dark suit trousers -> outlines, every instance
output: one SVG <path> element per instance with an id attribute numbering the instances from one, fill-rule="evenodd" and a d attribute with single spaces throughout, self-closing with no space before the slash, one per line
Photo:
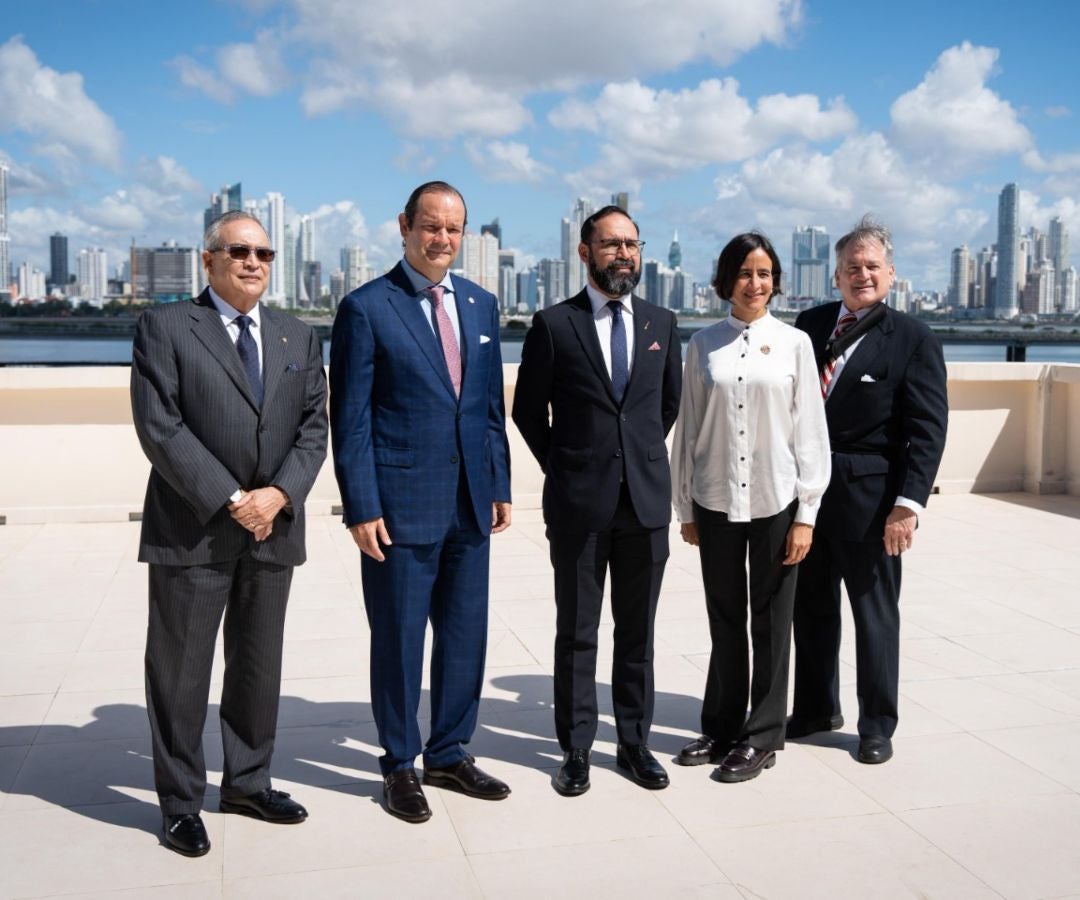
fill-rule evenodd
<path id="1" fill-rule="evenodd" d="M 557 611 L 554 676 L 554 712 L 557 738 L 563 751 L 590 748 L 596 736 L 598 711 L 595 680 L 600 616 L 607 569 L 611 571 L 611 606 L 614 623 L 614 654 L 612 672 L 612 695 L 618 743 L 630 745 L 647 743 L 652 720 L 654 701 L 653 651 L 655 613 L 668 552 L 668 528 L 650 529 L 641 526 L 624 485 L 612 522 L 603 532 L 573 533 L 548 527 Z"/>
<path id="2" fill-rule="evenodd" d="M 712 645 L 701 719 L 702 733 L 721 743 L 744 741 L 761 750 L 782 750 L 784 741 L 792 618 L 798 567 L 783 565 L 787 533 L 794 519 L 797 502 L 774 516 L 743 522 L 731 522 L 725 513 L 709 510 L 695 503 L 694 508 Z M 748 602 L 753 655 L 752 680 L 746 627 Z M 749 597 L 747 587 L 747 561 L 749 557 Z"/>
<path id="3" fill-rule="evenodd" d="M 425 767 L 450 767 L 465 757 L 464 745 L 470 740 L 477 723 L 486 652 L 490 540 L 478 529 L 462 472 L 455 513 L 444 538 L 432 544 L 383 546 L 385 561 L 379 562 L 365 555 L 361 563 L 364 598 L 371 635 L 370 671 L 373 713 L 384 754 L 379 760 L 382 774 L 411 767 L 423 748 Z M 429 739 L 423 747 L 417 717 L 421 693 L 425 632 L 429 620 L 433 635 L 430 677 L 431 691 L 431 722 Z"/>
<path id="4" fill-rule="evenodd" d="M 897 724 L 899 649 L 899 597 L 901 578 L 901 558 L 886 556 L 881 538 L 867 542 L 843 541 L 818 529 L 811 550 L 801 566 L 796 595 L 794 629 L 796 654 L 793 714 L 800 719 L 826 718 L 840 714 L 839 683 L 839 651 L 841 639 L 841 581 L 847 590 L 855 624 L 857 693 L 859 704 L 858 731 L 861 737 L 892 737 Z"/>
<path id="5" fill-rule="evenodd" d="M 145 663 L 146 692 L 153 747 L 155 784 L 163 814 L 199 813 L 206 788 L 206 769 L 202 746 L 216 636 L 224 613 L 224 679 L 220 708 L 224 763 L 221 794 L 246 795 L 270 787 L 269 768 L 274 746 L 280 690 L 282 643 L 287 601 L 293 567 L 265 563 L 246 556 L 224 563 L 201 566 L 149 565 L 149 617 Z"/>

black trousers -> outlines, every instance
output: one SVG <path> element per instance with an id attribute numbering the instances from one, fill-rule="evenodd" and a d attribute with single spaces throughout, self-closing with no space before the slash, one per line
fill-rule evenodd
<path id="1" fill-rule="evenodd" d="M 641 526 L 624 485 L 613 519 L 605 530 L 583 534 L 548 528 L 557 613 L 554 670 L 554 714 L 557 739 L 563 751 L 591 748 L 597 729 L 596 665 L 600 614 L 607 571 L 611 571 L 611 606 L 614 623 L 614 648 L 612 674 L 612 696 L 618 743 L 630 745 L 647 743 L 653 717 L 654 701 L 653 651 L 655 615 L 663 573 L 669 552 L 667 527 L 652 529 Z"/>
<path id="2" fill-rule="evenodd" d="M 859 705 L 858 731 L 861 737 L 892 737 L 898 721 L 899 597 L 901 578 L 901 558 L 887 556 L 881 539 L 867 542 L 845 541 L 823 532 L 815 536 L 814 544 L 801 567 L 795 605 L 794 632 L 796 655 L 793 715 L 810 720 L 840 715 L 839 680 L 839 651 L 841 640 L 841 582 L 846 586 L 855 624 L 857 693 Z"/>
<path id="3" fill-rule="evenodd" d="M 216 637 L 223 613 L 225 670 L 220 708 L 224 761 L 222 795 L 248 795 L 270 786 L 269 769 L 275 738 L 279 702 L 284 621 L 293 568 L 260 562 L 248 556 L 225 563 L 183 567 L 149 565 L 149 617 L 145 663 L 146 695 L 152 737 L 155 785 L 163 815 L 197 813 L 201 809 L 206 786 L 206 770 L 202 744 Z"/>
<path id="4" fill-rule="evenodd" d="M 721 743 L 744 741 L 761 750 L 781 750 L 784 744 L 792 618 L 798 567 L 784 565 L 786 538 L 797 508 L 797 501 L 776 515 L 747 522 L 730 522 L 726 514 L 694 505 L 712 646 L 701 718 L 702 733 Z M 750 613 L 750 636 L 753 651 L 752 678 L 746 625 L 748 605 Z M 749 594 L 747 571 L 749 558 Z"/>

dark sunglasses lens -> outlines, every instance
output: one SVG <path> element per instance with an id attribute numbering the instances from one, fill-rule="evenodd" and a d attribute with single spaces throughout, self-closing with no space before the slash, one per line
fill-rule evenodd
<path id="1" fill-rule="evenodd" d="M 234 245 L 227 248 L 229 256 L 232 260 L 239 261 L 246 260 L 250 252 L 246 246 Z"/>
<path id="2" fill-rule="evenodd" d="M 266 263 L 273 262 L 277 251 L 267 248 L 257 248 L 255 251 L 256 257 L 260 262 Z"/>
<path id="3" fill-rule="evenodd" d="M 253 250 L 258 261 L 264 263 L 268 263 L 273 261 L 277 252 L 269 248 L 252 248 L 242 245 L 231 245 L 227 249 L 230 258 L 235 261 L 245 261 Z"/>

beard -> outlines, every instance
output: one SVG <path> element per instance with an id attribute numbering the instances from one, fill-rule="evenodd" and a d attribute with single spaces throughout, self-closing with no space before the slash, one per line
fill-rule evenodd
<path id="1" fill-rule="evenodd" d="M 601 268 L 590 251 L 588 263 L 589 274 L 596 286 L 603 292 L 612 296 L 623 296 L 631 292 L 639 282 L 641 273 L 639 268 L 635 270 L 633 260 L 622 258 L 616 258 L 605 267 Z"/>

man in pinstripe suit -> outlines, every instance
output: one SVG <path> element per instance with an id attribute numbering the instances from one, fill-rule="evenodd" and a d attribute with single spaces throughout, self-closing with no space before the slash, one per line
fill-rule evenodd
<path id="1" fill-rule="evenodd" d="M 141 314 L 137 325 L 131 379 L 132 414 L 139 440 L 152 466 L 144 504 L 139 560 L 149 563 L 149 620 L 145 664 L 147 701 L 153 744 L 155 783 L 163 816 L 166 845 L 184 855 L 203 856 L 210 845 L 200 814 L 207 781 L 202 743 L 216 636 L 224 613 L 225 670 L 220 712 L 224 759 L 220 809 L 280 823 L 302 822 L 308 813 L 285 793 L 271 789 L 269 772 L 278 710 L 284 617 L 293 567 L 304 562 L 304 502 L 325 457 L 327 436 L 326 389 L 319 341 L 312 329 L 290 316 L 261 305 L 274 253 L 258 220 L 246 213 L 229 212 L 209 225 L 201 254 L 210 287 L 193 301 L 159 305 Z"/>

